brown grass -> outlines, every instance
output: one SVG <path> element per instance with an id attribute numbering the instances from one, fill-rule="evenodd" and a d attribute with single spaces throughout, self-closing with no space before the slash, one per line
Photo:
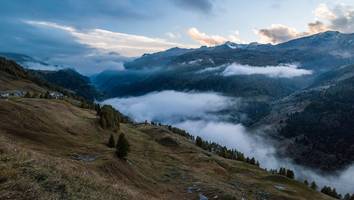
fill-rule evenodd
<path id="1" fill-rule="evenodd" d="M 94 111 L 81 109 L 63 101 L 39 99 L 15 99 L 11 100 L 0 100 L 0 199 L 198 199 L 198 194 L 202 193 L 211 199 L 216 196 L 220 199 L 225 199 L 230 197 L 252 199 L 264 197 L 271 199 L 331 199 L 326 196 L 307 188 L 305 185 L 289 179 L 269 174 L 263 170 L 249 164 L 224 159 L 204 151 L 185 138 L 176 135 L 162 127 L 126 124 L 122 124 L 120 132 L 124 132 L 131 145 L 131 149 L 126 162 L 115 158 L 114 149 L 110 149 L 105 145 L 111 133 L 117 138 L 119 134 L 103 130 L 98 125 Z M 73 155 L 93 155 L 97 157 L 95 161 L 89 162 L 74 160 Z M 160 144 L 160 140 L 168 137 L 179 144 L 171 146 Z M 283 191 L 277 190 L 274 185 L 281 185 L 287 189 Z M 192 188 L 192 193 L 188 193 L 188 188 Z"/>

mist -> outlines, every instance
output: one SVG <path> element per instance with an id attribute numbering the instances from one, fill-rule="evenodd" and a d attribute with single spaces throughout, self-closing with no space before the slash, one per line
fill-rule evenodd
<path id="1" fill-rule="evenodd" d="M 224 71 L 223 70 L 222 75 L 226 76 L 239 75 L 264 75 L 273 78 L 290 78 L 302 76 L 307 75 L 312 75 L 312 70 L 300 69 L 297 65 L 293 64 L 287 64 L 275 66 L 267 66 L 261 67 L 257 66 L 243 65 L 235 63 L 226 67 Z"/>
<path id="2" fill-rule="evenodd" d="M 262 130 L 255 132 L 251 132 L 240 123 L 234 123 L 230 122 L 225 114 L 221 115 L 220 112 L 230 107 L 236 108 L 241 105 L 243 99 L 227 97 L 217 93 L 209 92 L 181 92 L 171 90 L 167 91 L 155 92 L 136 97 L 116 98 L 106 100 L 101 104 L 109 104 L 113 106 L 136 121 L 157 121 L 165 124 L 169 124 L 180 128 L 186 130 L 195 136 L 201 136 L 203 139 L 216 142 L 229 148 L 234 148 L 242 152 L 247 156 L 254 157 L 259 161 L 262 168 L 273 169 L 284 167 L 294 170 L 297 179 L 301 181 L 305 179 L 309 181 L 315 181 L 320 187 L 327 185 L 335 188 L 341 193 L 353 193 L 354 179 L 350 178 L 354 175 L 354 166 L 350 166 L 346 170 L 330 175 L 324 175 L 319 172 L 293 163 L 291 159 L 277 157 L 276 150 L 273 145 L 273 141 L 266 138 L 261 134 L 256 134 Z"/>

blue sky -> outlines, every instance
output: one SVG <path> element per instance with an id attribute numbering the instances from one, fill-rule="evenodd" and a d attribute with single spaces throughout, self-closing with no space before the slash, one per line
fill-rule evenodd
<path id="1" fill-rule="evenodd" d="M 50 59 L 62 64 L 83 65 L 77 59 L 84 56 L 103 55 L 110 60 L 113 55 L 115 61 L 123 60 L 127 57 L 135 57 L 144 54 L 164 50 L 175 46 L 193 48 L 203 45 L 213 46 L 229 41 L 241 43 L 257 42 L 268 43 L 279 43 L 295 38 L 328 30 L 337 30 L 343 32 L 354 32 L 354 2 L 349 0 L 247 0 L 105 0 L 93 1 L 81 0 L 2 0 L 0 8 L 0 52 L 17 52 L 44 59 Z M 65 57 L 72 62 L 60 63 Z"/>

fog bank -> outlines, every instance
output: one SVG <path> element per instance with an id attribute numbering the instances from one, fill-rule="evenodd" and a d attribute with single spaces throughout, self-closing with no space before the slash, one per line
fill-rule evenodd
<path id="1" fill-rule="evenodd" d="M 235 63 L 226 67 L 224 71 L 223 70 L 222 75 L 226 76 L 239 75 L 264 75 L 273 78 L 290 78 L 302 76 L 307 75 L 311 75 L 313 71 L 309 70 L 303 69 L 298 68 L 298 66 L 294 64 L 287 64 L 275 66 L 267 66 L 261 67 L 257 66 L 243 65 Z"/>
<path id="2" fill-rule="evenodd" d="M 169 124 L 186 130 L 195 136 L 200 136 L 207 140 L 213 141 L 231 148 L 235 148 L 243 153 L 247 156 L 254 157 L 258 160 L 263 168 L 273 169 L 283 167 L 289 168 L 294 170 L 297 178 L 300 179 L 306 178 L 310 181 L 315 180 L 320 186 L 329 185 L 336 188 L 340 193 L 353 193 L 354 179 L 350 178 L 354 175 L 354 165 L 345 170 L 337 174 L 324 176 L 317 172 L 295 164 L 289 159 L 279 159 L 276 155 L 276 151 L 272 144 L 272 142 L 254 133 L 249 132 L 242 124 L 231 123 L 226 120 L 227 116 L 218 113 L 230 107 L 236 108 L 243 99 L 226 97 L 216 93 L 181 92 L 173 91 L 162 91 L 147 94 L 142 96 L 135 97 L 107 99 L 103 104 L 109 104 L 113 106 L 136 121 L 158 121 L 164 124 Z"/>

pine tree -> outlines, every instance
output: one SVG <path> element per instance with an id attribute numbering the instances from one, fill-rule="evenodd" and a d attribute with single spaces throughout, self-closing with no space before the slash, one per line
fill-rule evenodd
<path id="1" fill-rule="evenodd" d="M 350 196 L 351 197 L 349 193 L 348 193 L 344 196 L 343 200 L 350 200 Z"/>
<path id="2" fill-rule="evenodd" d="M 129 144 L 126 138 L 125 137 L 124 133 L 120 134 L 117 142 L 116 149 L 116 153 L 119 158 L 125 159 L 129 151 Z"/>
<path id="3" fill-rule="evenodd" d="M 49 91 L 46 91 L 45 96 L 44 94 L 44 98 L 49 99 L 50 98 L 50 94 Z"/>
<path id="4" fill-rule="evenodd" d="M 295 175 L 293 171 L 288 169 L 286 172 L 286 176 L 289 178 L 294 179 L 295 177 Z"/>
<path id="5" fill-rule="evenodd" d="M 250 164 L 255 165 L 256 163 L 255 158 L 253 156 L 250 160 Z"/>
<path id="6" fill-rule="evenodd" d="M 312 182 L 310 187 L 312 188 L 310 189 L 317 190 L 318 187 L 316 183 L 315 182 L 314 180 L 313 182 Z"/>
<path id="7" fill-rule="evenodd" d="M 196 139 L 195 143 L 196 143 L 197 146 L 202 147 L 203 147 L 203 142 L 201 138 L 202 137 L 197 136 Z"/>
<path id="8" fill-rule="evenodd" d="M 115 147 L 115 140 L 113 134 L 111 134 L 111 135 L 108 142 L 108 147 L 113 148 Z"/>
<path id="9" fill-rule="evenodd" d="M 309 184 L 307 180 L 304 180 L 304 183 L 307 187 Z"/>
<path id="10" fill-rule="evenodd" d="M 115 110 L 112 106 L 104 105 L 100 110 L 100 123 L 103 129 L 110 129 L 116 131 L 118 130 L 120 126 L 119 121 L 120 123 L 120 116 L 117 110 Z"/>
<path id="11" fill-rule="evenodd" d="M 23 97 L 28 98 L 32 98 L 32 94 L 30 92 L 26 92 L 25 96 Z"/>
<path id="12" fill-rule="evenodd" d="M 101 108 L 100 104 L 95 104 L 96 115 L 99 116 L 100 116 L 101 110 Z"/>

